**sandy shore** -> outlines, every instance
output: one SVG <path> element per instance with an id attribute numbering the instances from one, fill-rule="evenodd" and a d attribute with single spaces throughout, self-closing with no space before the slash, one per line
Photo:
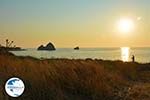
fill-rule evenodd
<path id="1" fill-rule="evenodd" d="M 150 64 L 142 64 L 129 62 L 115 61 L 92 60 L 90 59 L 83 60 L 77 59 L 79 60 L 63 59 L 50 59 L 40 60 L 30 57 L 18 57 L 6 52 L 0 52 L 0 100 L 17 100 L 12 98 L 7 95 L 4 89 L 5 83 L 9 78 L 13 77 L 17 77 L 21 78 L 24 82 L 26 87 L 24 94 L 20 97 L 16 99 L 18 100 L 150 100 Z"/>

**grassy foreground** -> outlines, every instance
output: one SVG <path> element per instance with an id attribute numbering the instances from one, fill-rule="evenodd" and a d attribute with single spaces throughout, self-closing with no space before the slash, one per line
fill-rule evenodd
<path id="1" fill-rule="evenodd" d="M 63 59 L 50 59 L 40 60 L 30 57 L 18 57 L 6 52 L 0 52 L 0 100 L 150 100 L 150 64 L 142 64 L 129 62 L 113 61 L 93 60 L 89 59 L 83 60 L 77 59 L 79 60 Z M 12 77 L 19 77 L 24 81 L 25 85 L 25 91 L 23 95 L 18 98 L 12 98 L 8 96 L 5 92 L 4 88 L 6 80 Z"/>

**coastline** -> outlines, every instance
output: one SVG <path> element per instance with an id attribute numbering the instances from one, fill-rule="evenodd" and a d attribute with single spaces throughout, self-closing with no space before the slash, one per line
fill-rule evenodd
<path id="1" fill-rule="evenodd" d="M 96 60 L 88 59 L 47 59 L 39 60 L 35 58 L 31 57 L 18 57 L 11 53 L 5 52 L 0 52 L 0 83 L 1 81 L 0 88 L 0 100 L 7 100 L 11 98 L 5 92 L 4 87 L 6 80 L 10 78 L 15 76 L 20 78 L 24 81 L 26 89 L 24 93 L 18 100 L 47 100 L 94 100 L 123 100 L 121 99 L 128 100 L 146 100 L 150 99 L 150 63 L 144 64 L 128 62 L 116 61 L 109 61 L 94 59 Z"/>
<path id="2" fill-rule="evenodd" d="M 141 63 L 150 63 L 150 56 L 148 56 L 150 52 L 149 49 L 141 48 L 136 49 L 130 48 L 131 49 L 121 48 L 115 48 L 117 49 L 111 48 L 106 48 L 108 49 L 102 48 L 80 48 L 80 50 L 74 50 L 71 48 L 58 48 L 54 51 L 39 51 L 35 49 L 28 49 L 25 51 L 11 51 L 11 53 L 15 54 L 17 56 L 30 56 L 41 59 L 55 59 L 59 58 L 76 59 L 85 59 L 90 58 L 94 60 L 95 59 L 109 60 L 116 61 L 114 60 L 128 61 L 132 61 L 132 59 L 131 59 L 134 54 L 135 58 L 135 61 Z"/>

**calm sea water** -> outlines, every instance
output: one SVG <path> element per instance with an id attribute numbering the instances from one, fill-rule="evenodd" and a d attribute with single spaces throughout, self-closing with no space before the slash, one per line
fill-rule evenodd
<path id="1" fill-rule="evenodd" d="M 90 58 L 95 59 L 95 58 L 99 59 L 110 60 L 116 60 L 131 61 L 131 58 L 133 54 L 135 57 L 135 61 L 145 63 L 150 62 L 150 48 L 132 48 L 126 47 L 122 47 L 120 48 L 82 48 L 79 50 L 74 50 L 71 48 L 57 48 L 57 50 L 55 51 L 38 51 L 35 49 L 27 49 L 27 51 L 10 51 L 13 53 L 18 56 L 30 56 L 35 57 L 40 59 L 41 58 L 62 58 L 77 59 L 81 59 Z"/>

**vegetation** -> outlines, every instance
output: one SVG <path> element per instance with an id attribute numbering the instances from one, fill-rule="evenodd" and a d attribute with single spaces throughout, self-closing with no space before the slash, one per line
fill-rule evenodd
<path id="1" fill-rule="evenodd" d="M 17 98 L 10 98 L 6 93 L 4 87 L 5 83 L 9 78 L 13 77 L 17 77 L 21 78 L 24 82 L 26 87 L 24 94 L 17 99 L 18 100 L 150 100 L 150 64 L 142 64 L 129 62 L 115 61 L 109 61 L 85 59 L 86 60 L 77 59 L 79 60 L 69 59 L 50 59 L 40 60 L 30 57 L 17 57 L 10 53 L 1 51 L 0 54 L 0 100 L 13 100 Z"/>

